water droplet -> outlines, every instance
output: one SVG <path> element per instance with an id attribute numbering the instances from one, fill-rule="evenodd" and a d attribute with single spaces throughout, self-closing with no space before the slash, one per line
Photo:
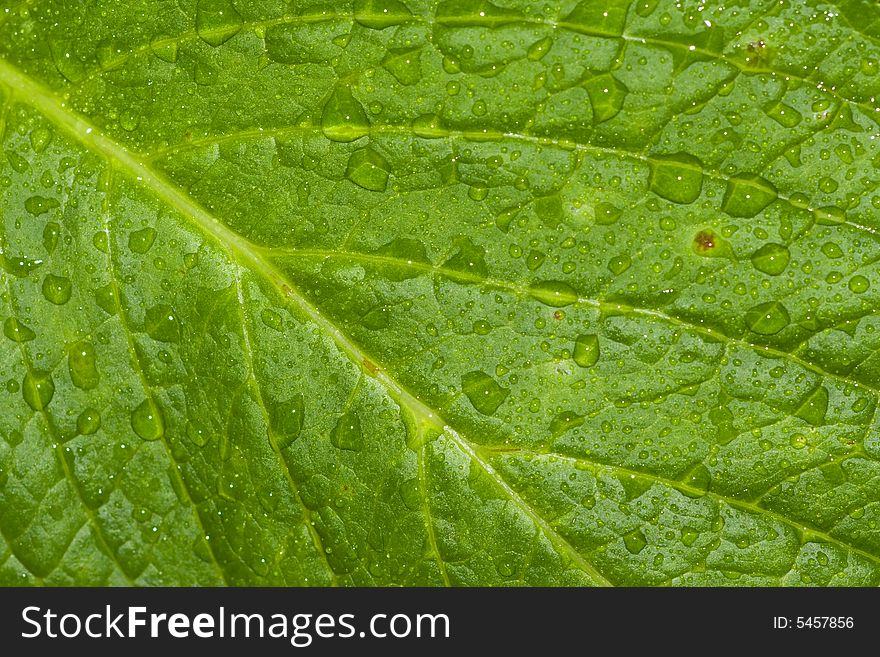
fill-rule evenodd
<path id="1" fill-rule="evenodd" d="M 340 449 L 358 451 L 363 448 L 363 436 L 359 417 L 353 412 L 346 412 L 339 418 L 330 435 L 331 444 Z"/>
<path id="2" fill-rule="evenodd" d="M 866 277 L 860 275 L 856 275 L 851 278 L 848 284 L 849 289 L 854 293 L 858 294 L 863 293 L 869 289 L 870 283 Z"/>
<path id="3" fill-rule="evenodd" d="M 27 372 L 23 379 L 21 389 L 24 400 L 34 411 L 41 411 L 47 407 L 53 398 L 55 390 L 55 384 L 50 372 L 39 370 L 33 370 Z"/>
<path id="4" fill-rule="evenodd" d="M 164 423 L 160 408 L 149 398 L 140 403 L 134 410 L 131 415 L 131 425 L 136 434 L 144 440 L 151 441 L 162 438 L 164 434 Z"/>
<path id="5" fill-rule="evenodd" d="M 600 352 L 598 336 L 594 334 L 583 334 L 576 337 L 573 353 L 573 359 L 578 366 L 586 368 L 594 366 L 599 360 Z"/>
<path id="6" fill-rule="evenodd" d="M 135 253 L 142 254 L 146 253 L 152 246 L 155 240 L 157 233 L 155 229 L 151 227 L 146 227 L 140 230 L 134 231 L 129 235 L 128 245 L 130 250 Z"/>
<path id="7" fill-rule="evenodd" d="M 591 103 L 593 115 L 593 124 L 598 124 L 614 118 L 621 110 L 628 92 L 628 88 L 624 84 L 611 74 L 603 74 L 589 79 L 583 84 Z"/>
<path id="8" fill-rule="evenodd" d="M 695 543 L 699 536 L 699 532 L 692 528 L 687 526 L 682 528 L 681 533 L 681 541 L 684 545 L 689 547 Z"/>
<path id="9" fill-rule="evenodd" d="M 291 444 L 300 434 L 304 420 L 304 398 L 302 394 L 296 394 L 288 400 L 276 404 L 270 408 L 270 426 L 275 436 L 277 447 L 283 449 Z"/>
<path id="10" fill-rule="evenodd" d="M 750 218 L 756 215 L 776 199 L 778 194 L 774 185 L 767 180 L 755 174 L 742 174 L 729 178 L 721 206 L 724 212 L 734 217 Z"/>
<path id="11" fill-rule="evenodd" d="M 82 411 L 78 417 L 76 423 L 78 434 L 89 435 L 96 433 L 100 429 L 101 423 L 101 415 L 96 409 L 89 407 Z"/>
<path id="12" fill-rule="evenodd" d="M 381 192 L 386 190 L 390 171 L 390 165 L 386 159 L 371 148 L 367 147 L 354 151 L 349 158 L 345 174 L 346 178 L 358 186 L 371 191 Z"/>
<path id="13" fill-rule="evenodd" d="M 769 275 L 775 276 L 781 274 L 786 268 L 789 262 L 790 256 L 789 249 L 784 245 L 776 243 L 768 243 L 756 250 L 751 257 L 751 261 L 754 267 L 758 270 Z"/>
<path id="14" fill-rule="evenodd" d="M 490 333 L 492 329 L 491 325 L 488 321 L 484 320 L 478 320 L 473 323 L 473 330 L 475 334 L 480 335 L 486 335 Z"/>
<path id="15" fill-rule="evenodd" d="M 178 56 L 178 44 L 177 39 L 164 34 L 159 34 L 152 39 L 150 45 L 151 50 L 156 57 L 163 61 L 170 63 L 176 63 Z"/>
<path id="16" fill-rule="evenodd" d="M 786 105 L 781 102 L 775 102 L 766 107 L 765 111 L 768 116 L 785 128 L 792 128 L 798 125 L 802 120 L 802 116 L 800 112 L 791 106 Z"/>
<path id="17" fill-rule="evenodd" d="M 448 131 L 443 126 L 440 117 L 436 114 L 423 114 L 415 119 L 412 123 L 413 133 L 417 136 L 424 139 L 432 139 L 442 137 L 448 135 Z"/>
<path id="18" fill-rule="evenodd" d="M 82 389 L 92 389 L 96 387 L 100 381 L 100 375 L 97 365 L 97 360 L 95 348 L 90 342 L 85 341 L 81 341 L 71 346 L 68 356 L 68 363 L 70 376 L 73 384 Z"/>
<path id="19" fill-rule="evenodd" d="M 630 268 L 632 262 L 630 256 L 627 254 L 619 254 L 611 259 L 608 263 L 607 267 L 614 275 L 620 275 Z"/>
<path id="20" fill-rule="evenodd" d="M 35 260 L 22 256 L 8 256 L 0 252 L 0 266 L 7 272 L 19 278 L 26 278 L 32 270 L 43 264 L 43 260 Z"/>
<path id="21" fill-rule="evenodd" d="M 321 123 L 322 133 L 330 140 L 340 142 L 351 142 L 369 133 L 370 125 L 364 108 L 347 87 L 340 86 L 336 88 L 323 108 Z"/>
<path id="22" fill-rule="evenodd" d="M 679 204 L 688 204 L 694 202 L 699 196 L 701 192 L 703 179 L 703 166 L 701 161 L 695 157 L 686 153 L 681 152 L 670 155 L 654 155 L 650 157 L 649 163 L 650 167 L 649 184 L 650 190 L 661 197 Z"/>
<path id="23" fill-rule="evenodd" d="M 242 18 L 231 0 L 199 0 L 197 5 L 196 24 L 196 30 L 200 38 L 208 44 L 215 47 L 224 43 L 234 36 L 241 30 Z"/>
<path id="24" fill-rule="evenodd" d="M 38 216 L 47 213 L 51 210 L 60 206 L 58 199 L 34 195 L 25 200 L 25 208 L 27 212 L 34 216 Z"/>
<path id="25" fill-rule="evenodd" d="M 145 329 L 148 335 L 155 340 L 174 343 L 179 342 L 180 338 L 181 329 L 179 321 L 175 312 L 171 306 L 166 304 L 159 304 L 147 309 L 145 316 Z"/>
<path id="26" fill-rule="evenodd" d="M 399 25 L 408 22 L 412 17 L 410 10 L 399 0 L 354 0 L 354 18 L 356 22 L 370 29 L 381 30 L 391 26 Z"/>
<path id="27" fill-rule="evenodd" d="M 622 210 L 611 204 L 603 202 L 596 205 L 595 210 L 595 223 L 602 225 L 610 225 L 617 222 L 622 213 Z"/>
<path id="28" fill-rule="evenodd" d="M 626 549 L 632 554 L 639 554 L 647 545 L 647 539 L 639 528 L 624 535 L 623 539 Z"/>
<path id="29" fill-rule="evenodd" d="M 510 390 L 502 387 L 489 375 L 481 371 L 475 370 L 462 375 L 461 380 L 462 390 L 476 410 L 485 415 L 493 415 L 509 395 Z"/>
<path id="30" fill-rule="evenodd" d="M 821 225 L 836 225 L 843 224 L 846 220 L 846 216 L 844 211 L 836 206 L 827 206 L 814 209 L 813 212 L 813 216 L 816 222 Z"/>
<path id="31" fill-rule="evenodd" d="M 264 325 L 277 331 L 283 331 L 283 318 L 279 313 L 269 308 L 266 308 L 261 311 L 261 320 Z"/>
<path id="32" fill-rule="evenodd" d="M 489 191 L 487 187 L 483 185 L 472 185 L 468 191 L 468 195 L 472 200 L 477 201 L 481 201 L 486 199 Z"/>
<path id="33" fill-rule="evenodd" d="M 13 170 L 17 173 L 23 174 L 30 172 L 30 166 L 27 160 L 16 152 L 10 150 L 5 152 L 6 158 Z"/>
<path id="34" fill-rule="evenodd" d="M 833 259 L 841 258 L 843 255 L 843 251 L 837 243 L 833 242 L 828 242 L 823 244 L 821 248 L 822 253 L 827 257 Z"/>
<path id="35" fill-rule="evenodd" d="M 533 250 L 527 255 L 526 262 L 527 268 L 531 271 L 535 271 L 541 267 L 546 258 L 546 254 L 539 251 Z"/>
<path id="36" fill-rule="evenodd" d="M 759 304 L 749 309 L 745 314 L 745 321 L 750 330 L 761 335 L 774 335 L 790 324 L 790 317 L 788 311 L 780 302 L 773 301 Z"/>
<path id="37" fill-rule="evenodd" d="M 557 438 L 570 430 L 583 424 L 584 422 L 584 416 L 578 414 L 571 410 L 567 410 L 560 413 L 552 419 L 549 426 L 549 430 L 553 438 Z"/>
<path id="38" fill-rule="evenodd" d="M 68 302 L 72 293 L 72 285 L 70 280 L 66 277 L 49 274 L 44 279 L 42 286 L 42 292 L 44 297 L 50 302 L 56 305 L 62 305 Z"/>
<path id="39" fill-rule="evenodd" d="M 44 228 L 42 236 L 42 240 L 44 247 L 50 255 L 52 254 L 57 246 L 60 235 L 60 224 L 53 222 L 48 222 Z"/>
<path id="40" fill-rule="evenodd" d="M 578 297 L 577 293 L 572 286 L 565 282 L 552 280 L 547 280 L 532 285 L 529 289 L 529 293 L 532 297 L 548 306 L 557 307 L 562 307 L 578 302 Z"/>
<path id="41" fill-rule="evenodd" d="M 393 48 L 389 49 L 382 61 L 383 67 L 402 85 L 406 86 L 414 84 L 420 80 L 422 75 L 421 70 L 421 47 L 414 48 Z"/>
<path id="42" fill-rule="evenodd" d="M 819 386 L 809 394 L 809 395 L 793 415 L 804 420 L 815 427 L 824 424 L 829 400 L 829 394 L 826 386 Z"/>
<path id="43" fill-rule="evenodd" d="M 21 343 L 33 340 L 37 336 L 32 330 L 17 319 L 13 317 L 8 317 L 4 322 L 3 329 L 4 335 L 11 340 Z"/>
<path id="44" fill-rule="evenodd" d="M 527 58 L 533 61 L 539 61 L 547 54 L 552 47 L 553 41 L 551 37 L 544 37 L 530 46 L 527 51 Z"/>
<path id="45" fill-rule="evenodd" d="M 30 133 L 30 143 L 35 152 L 39 153 L 43 152 L 50 142 L 52 138 L 52 133 L 46 128 L 37 128 Z"/>
<path id="46" fill-rule="evenodd" d="M 191 421 L 187 423 L 185 431 L 188 439 L 194 444 L 199 447 L 204 447 L 210 440 L 210 434 L 194 422 Z"/>

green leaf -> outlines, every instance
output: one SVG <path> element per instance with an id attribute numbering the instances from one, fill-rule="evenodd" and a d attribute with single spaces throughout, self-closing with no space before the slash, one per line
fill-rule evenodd
<path id="1" fill-rule="evenodd" d="M 866 0 L 747 3 L 454 1 L 250 2 L 227 0 L 85 3 L 33 0 L 0 6 L 0 583 L 64 585 L 877 585 L 880 581 L 880 347 L 879 190 L 880 9 Z"/>

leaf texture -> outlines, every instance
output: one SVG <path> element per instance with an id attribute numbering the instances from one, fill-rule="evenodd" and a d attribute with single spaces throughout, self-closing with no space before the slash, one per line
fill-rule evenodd
<path id="1" fill-rule="evenodd" d="M 333 3 L 216 0 L 89 3 L 0 0 L 0 383 L 0 584 L 15 585 L 875 585 L 880 583 L 880 484 L 878 266 L 880 9 L 868 0 L 755 2 L 359 0 Z"/>

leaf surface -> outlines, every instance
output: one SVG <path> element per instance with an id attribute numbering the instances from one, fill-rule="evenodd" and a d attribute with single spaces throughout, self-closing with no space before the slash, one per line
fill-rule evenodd
<path id="1" fill-rule="evenodd" d="M 874 585 L 880 582 L 880 487 L 878 270 L 880 17 L 875 3 L 859 0 L 746 3 L 452 1 L 250 2 L 220 0 L 94 3 L 0 1 L 0 322 L 0 583 L 61 585 Z"/>

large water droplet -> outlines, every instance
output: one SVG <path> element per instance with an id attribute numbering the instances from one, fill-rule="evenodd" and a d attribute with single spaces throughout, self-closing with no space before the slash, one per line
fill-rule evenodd
<path id="1" fill-rule="evenodd" d="M 242 24 L 242 18 L 231 0 L 199 0 L 197 7 L 196 22 L 196 30 L 200 38 L 210 45 L 216 47 L 226 42 L 240 31 Z"/>
<path id="2" fill-rule="evenodd" d="M 541 39 L 531 45 L 527 51 L 527 58 L 533 61 L 540 61 L 549 51 L 553 44 L 552 38 L 548 36 Z"/>
<path id="3" fill-rule="evenodd" d="M 26 278 L 32 270 L 42 265 L 44 261 L 40 260 L 31 259 L 24 256 L 8 256 L 0 251 L 0 265 L 6 272 L 20 278 Z"/>
<path id="4" fill-rule="evenodd" d="M 695 157 L 686 153 L 680 152 L 672 155 L 651 155 L 649 162 L 650 167 L 649 182 L 650 190 L 661 197 L 676 203 L 685 204 L 694 202 L 699 196 L 701 192 L 703 179 L 703 166 L 701 161 Z"/>
<path id="5" fill-rule="evenodd" d="M 170 63 L 175 63 L 178 58 L 178 43 L 176 39 L 164 34 L 160 34 L 153 37 L 150 44 L 151 50 L 156 57 L 163 61 Z"/>
<path id="6" fill-rule="evenodd" d="M 44 228 L 42 238 L 43 245 L 49 254 L 52 254 L 57 246 L 60 235 L 60 224 L 53 222 L 48 222 Z"/>
<path id="7" fill-rule="evenodd" d="M 562 307 L 578 302 L 578 294 L 571 285 L 562 281 L 549 280 L 536 283 L 529 288 L 529 293 L 532 297 L 548 306 L 557 307 Z"/>
<path id="8" fill-rule="evenodd" d="M 321 128 L 323 133 L 329 140 L 340 142 L 351 142 L 369 133 L 370 125 L 364 108 L 347 87 L 341 87 L 336 88 L 324 106 L 321 121 Z"/>
<path id="9" fill-rule="evenodd" d="M 405 23 L 412 18 L 412 14 L 405 4 L 397 0 L 354 0 L 354 18 L 357 23 L 371 29 L 380 30 L 388 27 Z"/>
<path id="10" fill-rule="evenodd" d="M 137 435 L 144 440 L 151 441 L 162 438 L 164 434 L 164 423 L 160 408 L 149 398 L 140 403 L 134 410 L 131 415 L 131 425 Z"/>
<path id="11" fill-rule="evenodd" d="M 367 147 L 354 151 L 349 159 L 345 173 L 346 178 L 357 185 L 367 190 L 381 192 L 386 190 L 389 177 L 390 166 L 387 160 L 371 148 Z"/>
<path id="12" fill-rule="evenodd" d="M 626 534 L 623 537 L 625 548 L 632 554 L 639 554 L 647 545 L 647 540 L 646 538 L 640 529 L 636 529 Z"/>
<path id="13" fill-rule="evenodd" d="M 777 333 L 790 324 L 790 317 L 788 311 L 780 302 L 773 301 L 759 304 L 749 309 L 745 315 L 745 321 L 748 327 L 754 332 L 763 335 L 772 335 Z"/>
<path id="14" fill-rule="evenodd" d="M 597 0 L 583 0 L 572 10 L 564 20 L 564 24 L 570 29 L 587 35 L 613 37 L 622 35 L 626 22 L 626 17 L 629 5 L 606 2 L 601 2 Z"/>
<path id="15" fill-rule="evenodd" d="M 58 199 L 36 195 L 28 198 L 25 202 L 25 208 L 27 212 L 34 216 L 38 216 L 47 213 L 51 210 L 60 206 Z"/>
<path id="16" fill-rule="evenodd" d="M 740 174 L 729 179 L 721 206 L 722 210 L 733 217 L 749 218 L 755 216 L 776 199 L 778 194 L 774 185 L 767 180 L 755 174 Z"/>
<path id="17" fill-rule="evenodd" d="M 594 334 L 586 334 L 577 336 L 573 352 L 573 359 L 578 366 L 586 368 L 594 366 L 599 360 L 600 352 L 598 336 Z"/>
<path id="18" fill-rule="evenodd" d="M 345 412 L 338 420 L 335 426 L 331 431 L 330 438 L 332 444 L 339 449 L 358 451 L 363 448 L 363 437 L 359 417 L 353 412 Z"/>
<path id="19" fill-rule="evenodd" d="M 171 306 L 166 304 L 159 304 L 147 309 L 145 316 L 145 329 L 148 335 L 152 338 L 159 341 L 177 343 L 180 339 L 181 328 L 179 321 L 175 312 Z"/>
<path id="20" fill-rule="evenodd" d="M 594 124 L 598 124 L 609 120 L 616 116 L 621 110 L 628 92 L 627 87 L 611 74 L 604 74 L 589 79 L 583 85 L 588 95 L 592 108 Z"/>
<path id="21" fill-rule="evenodd" d="M 481 371 L 475 370 L 462 375 L 461 380 L 462 390 L 476 410 L 485 415 L 493 415 L 508 396 L 511 390 L 502 387 L 489 375 Z"/>
<path id="22" fill-rule="evenodd" d="M 797 410 L 794 415 L 804 420 L 815 427 L 824 424 L 829 400 L 829 394 L 826 386 L 820 386 L 812 391 Z"/>
<path id="23" fill-rule="evenodd" d="M 66 277 L 49 274 L 44 279 L 42 286 L 42 292 L 44 297 L 50 302 L 56 305 L 62 305 L 68 302 L 72 293 L 72 285 L 70 279 Z"/>
<path id="24" fill-rule="evenodd" d="M 784 245 L 776 243 L 768 243 L 759 248 L 752 254 L 751 259 L 753 266 L 758 270 L 769 275 L 775 276 L 781 274 L 787 267 L 790 257 L 789 249 Z"/>
<path id="25" fill-rule="evenodd" d="M 90 342 L 84 341 L 80 341 L 71 347 L 68 357 L 69 370 L 72 382 L 78 387 L 82 389 L 91 389 L 96 387 L 100 381 L 100 375 L 97 365 L 97 361 L 95 348 Z"/>
<path id="26" fill-rule="evenodd" d="M 12 317 L 8 317 L 4 322 L 3 329 L 4 335 L 11 340 L 18 342 L 25 342 L 33 340 L 36 336 L 33 330 L 22 323 L 16 318 Z"/>
<path id="27" fill-rule="evenodd" d="M 292 398 L 276 404 L 270 408 L 270 424 L 275 437 L 278 448 L 283 449 L 292 443 L 300 434 L 304 420 L 304 398 L 302 394 L 296 394 Z"/>
<path id="28" fill-rule="evenodd" d="M 551 434 L 555 439 L 568 431 L 584 423 L 584 417 L 571 410 L 567 410 L 560 413 L 553 418 L 550 423 L 549 428 Z"/>
<path id="29" fill-rule="evenodd" d="M 21 388 L 23 397 L 26 403 L 35 411 L 40 411 L 46 408 L 52 400 L 55 390 L 55 384 L 50 372 L 39 370 L 32 370 L 27 372 L 23 379 Z"/>
<path id="30" fill-rule="evenodd" d="M 146 253 L 152 246 L 155 240 L 157 234 L 155 229 L 151 227 L 146 227 L 140 230 L 134 231 L 129 235 L 128 245 L 131 251 L 140 254 Z"/>
<path id="31" fill-rule="evenodd" d="M 421 47 L 414 48 L 394 48 L 390 49 L 382 60 L 382 64 L 387 71 L 401 84 L 406 86 L 414 84 L 420 80 L 422 75 L 421 70 Z"/>
<path id="32" fill-rule="evenodd" d="M 485 259 L 485 249 L 467 238 L 456 238 L 455 243 L 459 250 L 442 265 L 444 272 L 449 279 L 459 282 L 478 282 L 484 280 L 488 275 L 488 269 Z"/>
<path id="33" fill-rule="evenodd" d="M 100 412 L 90 406 L 81 412 L 77 419 L 77 431 L 83 435 L 88 435 L 96 433 L 99 429 L 101 425 L 101 417 Z"/>

